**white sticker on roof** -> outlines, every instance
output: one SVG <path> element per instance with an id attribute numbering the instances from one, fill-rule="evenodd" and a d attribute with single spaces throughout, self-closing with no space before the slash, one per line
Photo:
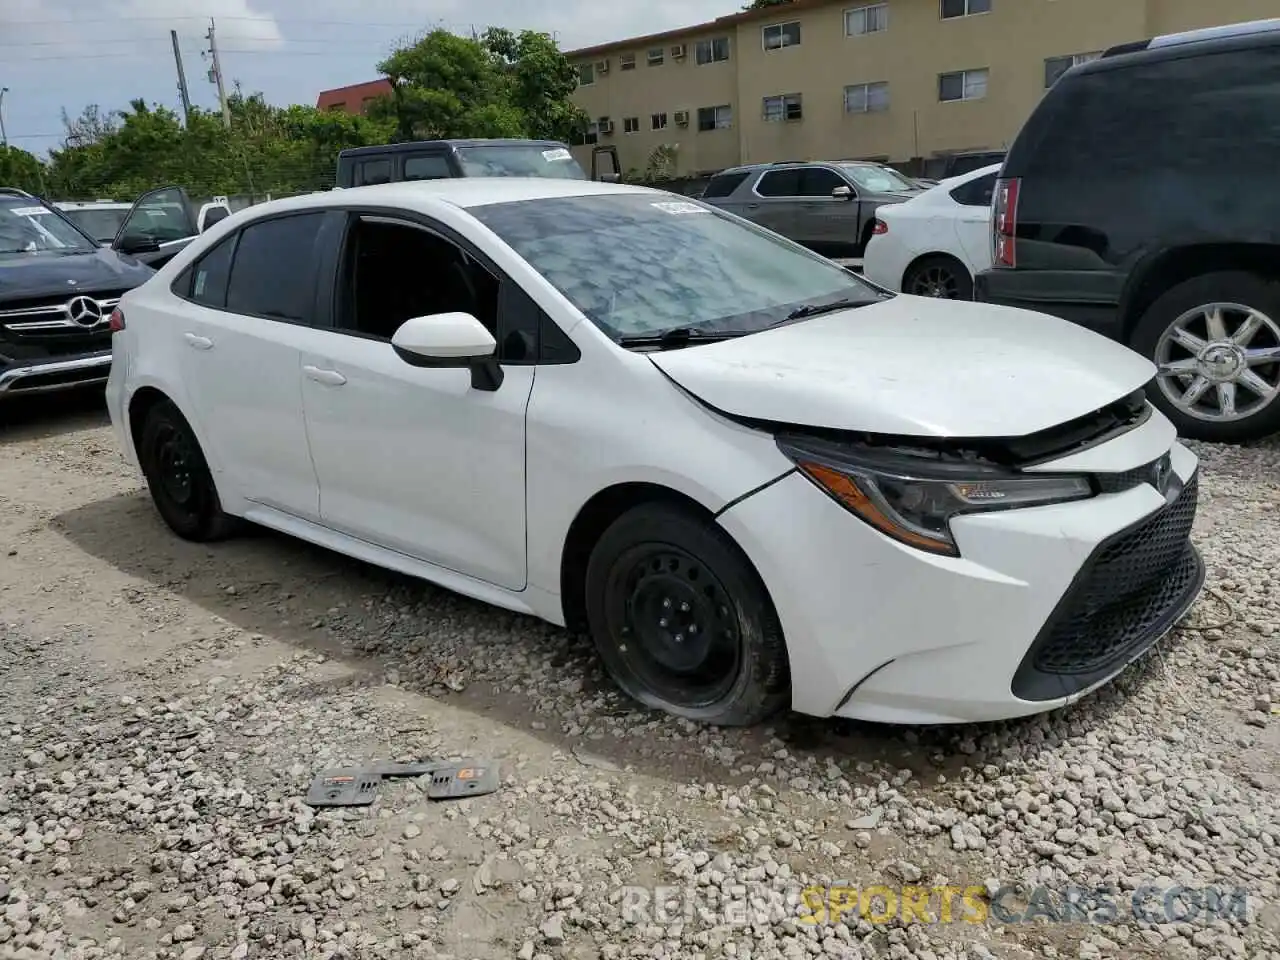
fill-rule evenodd
<path id="1" fill-rule="evenodd" d="M 28 207 L 12 208 L 11 212 L 15 215 L 27 217 L 35 216 L 48 215 L 52 212 L 43 207 L 38 206 L 34 207 Z"/>
<path id="2" fill-rule="evenodd" d="M 696 213 L 707 213 L 707 209 L 697 204 L 679 201 L 672 202 L 656 202 L 650 205 L 655 208 L 674 215 Z"/>
<path id="3" fill-rule="evenodd" d="M 543 158 L 548 161 L 560 161 L 572 159 L 570 152 L 566 149 L 562 148 L 553 149 L 542 151 Z"/>

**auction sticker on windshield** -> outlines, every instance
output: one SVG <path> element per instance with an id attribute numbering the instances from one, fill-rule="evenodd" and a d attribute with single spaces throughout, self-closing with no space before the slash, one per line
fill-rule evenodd
<path id="1" fill-rule="evenodd" d="M 567 149 L 559 148 L 542 151 L 542 156 L 546 161 L 569 160 L 573 158 Z"/>
<path id="2" fill-rule="evenodd" d="M 29 217 L 34 216 L 48 215 L 52 212 L 42 207 L 22 207 L 20 208 L 11 208 L 11 213 L 17 216 Z"/>
<path id="3" fill-rule="evenodd" d="M 704 208 L 694 203 L 675 201 L 677 202 L 657 202 L 650 205 L 655 208 L 674 215 L 693 213 L 704 213 L 709 212 Z"/>

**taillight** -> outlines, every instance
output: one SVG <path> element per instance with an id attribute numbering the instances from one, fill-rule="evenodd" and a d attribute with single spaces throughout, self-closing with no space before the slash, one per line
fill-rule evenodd
<path id="1" fill-rule="evenodd" d="M 1016 267 L 1016 241 L 1017 211 L 1020 183 L 1020 178 L 998 180 L 994 191 L 992 223 L 993 227 L 993 261 L 995 266 L 1011 268 Z"/>
<path id="2" fill-rule="evenodd" d="M 885 235 L 888 231 L 888 227 L 886 222 L 876 219 L 873 224 L 872 235 Z"/>
<path id="3" fill-rule="evenodd" d="M 123 313 L 118 306 L 110 313 L 109 324 L 109 329 L 112 334 L 125 330 L 125 318 Z"/>

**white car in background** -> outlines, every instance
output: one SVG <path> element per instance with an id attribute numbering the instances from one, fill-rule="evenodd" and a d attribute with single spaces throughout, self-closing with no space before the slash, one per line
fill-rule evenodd
<path id="1" fill-rule="evenodd" d="M 1060 318 L 973 302 L 938 303 L 890 294 L 794 243 L 709 205 L 646 188 L 567 179 L 461 178 L 356 187 L 251 206 L 200 234 L 112 312 L 114 356 L 106 395 L 118 441 L 146 478 L 158 512 L 178 536 L 201 542 L 227 535 L 244 519 L 589 635 L 618 685 L 640 702 L 695 721 L 749 725 L 780 709 L 885 722 L 931 723 L 1006 718 L 1059 708 L 1109 680 L 1171 629 L 1201 591 L 1205 568 L 1190 539 L 1197 501 L 1197 459 L 1142 394 L 1156 368 L 1133 351 Z"/>
<path id="2" fill-rule="evenodd" d="M 871 281 L 890 290 L 921 296 L 966 300 L 973 298 L 973 276 L 991 265 L 991 207 L 994 188 L 1001 165 L 996 163 L 950 179 L 903 203 L 883 206 L 876 213 L 877 221 L 863 257 L 863 274 Z"/>

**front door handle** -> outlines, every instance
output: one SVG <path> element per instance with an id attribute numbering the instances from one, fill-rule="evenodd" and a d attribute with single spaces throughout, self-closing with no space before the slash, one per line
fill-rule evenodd
<path id="1" fill-rule="evenodd" d="M 189 345 L 196 349 L 203 350 L 210 350 L 213 346 L 213 342 L 211 339 L 188 332 L 184 334 L 184 338 Z"/>
<path id="2" fill-rule="evenodd" d="M 345 376 L 335 370 L 324 369 L 310 365 L 303 365 L 303 372 L 312 380 L 326 385 L 339 386 L 347 382 Z"/>
<path id="3" fill-rule="evenodd" d="M 754 210 L 758 209 L 761 205 L 757 203 L 752 203 L 747 205 L 747 209 Z"/>

